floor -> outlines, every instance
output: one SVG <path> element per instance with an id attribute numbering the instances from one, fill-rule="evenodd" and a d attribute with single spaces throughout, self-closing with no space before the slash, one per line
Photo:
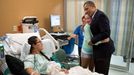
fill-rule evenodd
<path id="1" fill-rule="evenodd" d="M 130 63 L 129 71 L 123 71 L 111 68 L 110 67 L 109 74 L 110 75 L 134 75 L 134 63 Z M 123 58 L 120 56 L 115 56 L 113 55 L 111 60 L 111 64 L 113 64 L 122 66 L 126 66 L 126 64 L 127 63 L 123 62 Z M 74 50 L 72 53 L 72 55 L 78 55 L 78 52 L 77 49 L 78 51 L 77 47 L 78 49 L 77 45 L 75 45 Z"/>
<path id="2" fill-rule="evenodd" d="M 129 70 L 130 71 L 123 71 L 115 69 L 113 69 L 111 68 L 109 72 L 109 75 L 134 75 L 134 71 L 133 73 L 134 69 L 134 63 L 130 63 Z M 118 56 L 112 55 L 111 64 L 117 65 L 120 66 L 126 67 L 127 64 L 123 61 L 123 57 L 122 56 Z"/>
<path id="3" fill-rule="evenodd" d="M 128 72 L 118 70 L 114 69 L 110 69 L 109 74 L 110 75 L 134 75 L 134 71 L 133 73 L 134 69 L 134 63 L 131 63 L 130 66 L 130 68 Z"/>

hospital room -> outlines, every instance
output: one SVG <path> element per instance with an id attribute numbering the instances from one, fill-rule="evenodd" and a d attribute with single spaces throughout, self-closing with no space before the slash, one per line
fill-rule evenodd
<path id="1" fill-rule="evenodd" d="M 134 0 L 0 0 L 0 60 L 0 75 L 134 75 L 134 15 Z"/>

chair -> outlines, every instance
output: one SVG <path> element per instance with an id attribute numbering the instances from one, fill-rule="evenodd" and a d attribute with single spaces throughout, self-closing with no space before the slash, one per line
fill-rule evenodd
<path id="1" fill-rule="evenodd" d="M 72 67 L 80 65 L 79 64 L 79 59 L 74 57 L 71 57 L 67 56 L 67 55 L 63 49 L 59 49 L 58 51 L 53 54 L 52 59 L 53 60 L 61 64 L 61 67 L 66 69 L 70 69 Z"/>
<path id="2" fill-rule="evenodd" d="M 70 39 L 68 44 L 63 46 L 64 47 L 62 47 L 67 55 L 69 55 L 73 52 L 74 48 L 75 40 L 73 37 L 72 39 Z"/>

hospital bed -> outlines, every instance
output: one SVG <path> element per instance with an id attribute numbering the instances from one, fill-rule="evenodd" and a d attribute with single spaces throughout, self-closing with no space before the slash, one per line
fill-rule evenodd
<path id="1" fill-rule="evenodd" d="M 61 65 L 65 66 L 63 67 L 69 69 L 70 67 L 75 66 L 74 62 L 72 65 L 69 61 L 69 60 L 66 59 L 67 56 L 66 55 L 63 49 L 62 51 L 60 48 L 59 42 L 53 38 L 47 30 L 43 28 L 40 28 L 38 32 L 34 33 L 8 33 L 4 36 L 3 45 L 4 43 L 4 48 L 5 50 L 4 51 L 6 55 L 10 55 L 17 58 L 22 60 L 23 61 L 25 57 L 29 54 L 30 49 L 30 45 L 27 42 L 27 41 L 30 36 L 36 36 L 41 39 L 44 47 L 44 50 L 43 51 L 49 58 L 54 56 L 53 60 L 56 61 L 58 61 L 60 63 L 64 62 L 65 63 Z M 7 65 L 5 62 L 3 67 L 7 67 Z M 63 57 L 61 59 L 61 53 Z M 56 57 L 57 59 L 54 58 Z M 78 61 L 77 64 L 78 66 Z M 72 63 L 72 60 L 71 61 Z"/>
<path id="2" fill-rule="evenodd" d="M 18 58 L 21 58 L 21 55 L 25 53 L 23 52 L 26 52 L 26 50 L 29 51 L 29 47 L 30 48 L 27 42 L 28 38 L 31 36 L 36 36 L 42 40 L 43 44 L 43 45 L 47 45 L 48 43 L 48 46 L 43 47 L 47 49 L 44 50 L 49 50 L 50 52 L 54 52 L 58 50 L 59 50 L 59 44 L 49 33 L 46 29 L 42 28 L 41 29 L 40 27 L 39 32 L 33 33 L 17 33 L 11 34 L 13 33 L 7 33 L 5 37 L 5 40 L 3 41 L 5 50 L 5 54 L 9 54 L 14 56 Z M 39 33 L 41 32 L 43 31 L 45 33 L 42 35 Z"/>
<path id="3" fill-rule="evenodd" d="M 31 36 L 36 36 L 41 39 L 44 47 L 44 50 L 43 51 L 49 58 L 52 57 L 53 53 L 59 50 L 59 44 L 49 33 L 46 29 L 42 28 L 40 28 L 38 32 L 34 33 L 9 33 L 5 34 L 5 36 L 1 38 L 4 47 L 4 51 L 5 55 L 10 55 L 17 58 L 22 60 L 22 62 L 24 58 L 29 54 L 30 46 L 27 42 L 28 38 Z M 5 58 L 1 59 L 0 60 L 0 61 L 4 61 L 0 64 L 0 69 L 3 71 L 7 70 L 6 69 L 6 67 L 8 67 L 5 61 Z M 40 34 L 43 32 L 45 34 Z"/>
<path id="4" fill-rule="evenodd" d="M 39 32 L 35 33 L 16 33 L 12 34 L 10 33 L 6 34 L 6 35 L 3 40 L 4 47 L 5 51 L 4 49 L 5 54 L 7 54 L 13 56 L 22 60 L 28 55 L 30 48 L 30 47 L 27 42 L 27 39 L 31 36 L 35 36 L 39 37 L 42 41 L 44 48 L 44 50 L 43 50 L 45 53 L 49 58 L 53 56 L 52 55 L 58 54 L 57 55 L 55 56 L 61 60 L 60 61 L 66 60 L 66 55 L 64 58 L 60 59 L 61 58 L 61 55 L 59 55 L 60 52 L 62 55 L 63 57 L 65 53 L 65 51 L 64 53 L 62 49 L 62 52 L 59 46 L 59 43 L 52 37 L 46 29 L 42 28 L 41 29 L 40 27 Z M 88 70 L 86 71 L 80 67 L 74 67 L 69 70 L 70 74 L 68 75 L 100 75 L 98 74 L 89 74 L 89 71 Z M 1 65 L 0 63 L 0 69 L 4 74 L 5 75 L 12 75 L 11 73 L 9 74 L 10 71 L 4 59 L 6 59 L 4 58 L 2 59 L 0 59 L 0 62 L 1 60 L 3 64 Z M 42 35 L 40 34 L 41 30 L 42 31 L 46 34 Z M 87 74 L 82 74 L 86 72 L 87 72 Z M 54 73 L 54 75 L 57 73 L 58 72 Z M 68 67 L 70 66 L 65 65 Z M 79 73 L 79 74 L 77 73 L 78 71 Z M 57 75 L 59 75 L 58 73 Z"/>

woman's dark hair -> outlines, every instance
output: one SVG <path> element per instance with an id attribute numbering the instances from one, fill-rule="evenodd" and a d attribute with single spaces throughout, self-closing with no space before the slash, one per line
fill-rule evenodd
<path id="1" fill-rule="evenodd" d="M 35 45 L 38 37 L 36 36 L 31 36 L 28 40 L 28 44 L 32 45 L 31 46 L 30 51 L 30 55 L 32 52 L 33 47 L 32 46 L 34 43 Z M 42 52 L 40 52 L 42 56 L 43 55 L 49 62 L 51 60 Z"/>
<path id="2" fill-rule="evenodd" d="M 35 44 L 36 44 L 36 40 L 37 41 L 36 39 L 39 37 L 35 36 L 30 36 L 32 37 L 28 38 L 28 44 L 30 44 L 31 46 L 30 51 L 30 55 L 32 53 L 32 49 L 33 49 L 32 45 Z"/>

